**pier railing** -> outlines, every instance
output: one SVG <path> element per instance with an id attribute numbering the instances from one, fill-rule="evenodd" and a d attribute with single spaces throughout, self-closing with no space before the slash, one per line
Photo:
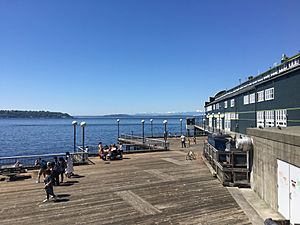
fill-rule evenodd
<path id="1" fill-rule="evenodd" d="M 208 161 L 214 170 L 216 174 L 215 174 L 224 185 L 228 185 L 231 184 L 239 186 L 240 185 L 248 186 L 250 183 L 250 152 L 248 151 L 230 150 L 232 151 L 220 151 L 218 150 L 208 143 L 205 142 L 203 152 L 204 156 Z"/>
<path id="2" fill-rule="evenodd" d="M 119 138 L 118 138 L 121 143 L 124 143 L 139 146 L 142 148 L 147 149 L 151 149 L 155 150 L 156 149 L 161 149 L 159 150 L 165 149 L 165 150 L 169 149 L 169 142 L 167 141 L 154 138 L 150 138 L 132 135 L 125 134 L 121 134 Z"/>
<path id="3" fill-rule="evenodd" d="M 19 166 L 26 168 L 35 168 L 35 161 L 40 158 L 48 162 L 49 161 L 53 161 L 54 157 L 64 157 L 67 155 L 64 153 L 55 153 L 53 154 L 48 154 L 34 155 L 20 156 L 0 157 L 0 169 L 2 169 L 8 166 L 13 166 L 18 162 L 19 162 Z M 88 158 L 88 154 L 84 152 L 78 152 L 74 153 L 70 153 L 71 156 L 74 163 L 84 163 Z"/>

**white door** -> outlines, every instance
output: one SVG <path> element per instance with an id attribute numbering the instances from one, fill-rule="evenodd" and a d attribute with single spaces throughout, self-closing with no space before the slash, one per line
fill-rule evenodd
<path id="1" fill-rule="evenodd" d="M 290 222 L 293 224 L 299 224 L 300 222 L 300 168 L 296 167 L 297 166 L 290 165 L 290 189 L 291 197 L 290 195 L 291 200 L 290 205 Z"/>
<path id="2" fill-rule="evenodd" d="M 278 195 L 278 212 L 282 214 L 286 219 L 290 219 L 290 204 L 289 197 L 290 199 L 289 180 L 290 180 L 289 173 L 289 164 L 283 161 L 279 160 L 277 160 L 277 175 Z"/>
<path id="3" fill-rule="evenodd" d="M 276 117 L 275 115 L 276 119 L 276 126 L 285 127 L 287 126 L 287 110 L 285 109 L 281 109 L 283 110 L 276 110 L 275 113 Z"/>
<path id="4" fill-rule="evenodd" d="M 264 122 L 264 111 L 258 111 L 257 114 L 257 127 L 265 127 Z"/>
<path id="5" fill-rule="evenodd" d="M 274 111 L 265 111 L 265 126 L 268 127 L 274 127 Z"/>

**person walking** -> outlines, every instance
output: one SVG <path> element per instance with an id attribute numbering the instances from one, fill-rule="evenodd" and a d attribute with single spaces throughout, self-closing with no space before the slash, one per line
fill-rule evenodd
<path id="1" fill-rule="evenodd" d="M 36 159 L 35 166 L 38 166 L 39 167 L 38 176 L 36 183 L 40 183 L 40 178 L 42 174 L 45 179 L 45 172 L 47 168 L 47 162 L 44 160 L 40 158 L 37 161 Z"/>
<path id="2" fill-rule="evenodd" d="M 182 148 L 186 148 L 186 144 L 185 141 L 186 139 L 184 135 L 182 133 L 181 138 L 181 146 Z"/>
<path id="3" fill-rule="evenodd" d="M 64 176 L 66 168 L 66 162 L 64 158 L 62 157 L 60 157 L 59 160 L 61 170 L 60 173 L 61 177 L 61 181 L 59 182 L 63 183 L 64 179 Z"/>
<path id="4" fill-rule="evenodd" d="M 48 202 L 50 197 L 50 196 L 56 200 L 56 195 L 54 194 L 53 185 L 53 179 L 51 170 L 47 169 L 45 172 L 46 176 L 44 180 L 45 185 L 44 188 L 46 192 L 46 199 L 42 202 Z"/>
<path id="5" fill-rule="evenodd" d="M 54 158 L 54 161 L 52 162 L 53 166 L 51 167 L 53 167 L 53 171 L 52 172 L 54 177 L 54 181 L 53 185 L 57 185 L 57 187 L 60 183 L 59 181 L 59 177 L 61 170 L 61 166 L 57 157 L 56 155 Z"/>

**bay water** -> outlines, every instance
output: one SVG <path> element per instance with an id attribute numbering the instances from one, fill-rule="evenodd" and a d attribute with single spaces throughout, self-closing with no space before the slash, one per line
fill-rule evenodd
<path id="1" fill-rule="evenodd" d="M 113 144 L 117 142 L 118 129 L 117 122 L 118 117 L 112 116 L 101 116 L 99 117 L 79 117 L 68 119 L 0 119 L 0 157 L 57 153 L 63 153 L 68 151 L 73 152 L 74 134 L 74 129 L 72 125 L 73 120 L 79 121 L 76 127 L 76 140 L 78 146 L 82 146 L 82 129 L 79 125 L 83 120 L 88 124 L 85 128 L 85 146 L 97 146 L 100 141 L 105 145 Z M 131 134 L 138 136 L 142 136 L 142 127 L 141 120 L 145 120 L 144 128 L 145 136 L 152 136 L 150 119 L 153 119 L 153 132 L 154 136 L 163 136 L 164 128 L 163 120 L 167 120 L 167 131 L 173 135 L 180 135 L 181 129 L 180 116 L 132 116 L 128 117 L 121 117 L 119 124 L 120 134 Z M 185 130 L 185 120 L 183 117 L 182 126 L 184 132 Z"/>

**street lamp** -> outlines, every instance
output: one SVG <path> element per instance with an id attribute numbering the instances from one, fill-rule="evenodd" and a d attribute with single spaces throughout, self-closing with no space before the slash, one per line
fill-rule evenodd
<path id="1" fill-rule="evenodd" d="M 164 127 L 164 137 L 165 145 L 165 149 L 167 149 L 167 144 L 166 146 L 167 138 L 167 120 L 165 120 L 163 121 Z"/>
<path id="2" fill-rule="evenodd" d="M 212 124 L 213 134 L 215 130 L 214 131 L 215 122 L 214 113 L 212 113 Z"/>
<path id="3" fill-rule="evenodd" d="M 74 121 L 72 122 L 74 133 L 74 154 L 76 151 L 76 127 L 78 123 L 76 122 L 78 121 Z"/>
<path id="4" fill-rule="evenodd" d="M 150 119 L 151 127 L 151 135 L 153 139 L 153 119 Z"/>
<path id="5" fill-rule="evenodd" d="M 141 120 L 142 127 L 142 131 L 143 143 L 145 142 L 144 133 L 144 126 L 145 120 Z"/>
<path id="6" fill-rule="evenodd" d="M 181 117 L 180 121 L 180 125 L 181 135 L 183 134 L 182 131 L 182 123 L 183 119 Z"/>
<path id="7" fill-rule="evenodd" d="M 82 148 L 83 152 L 85 148 L 84 142 L 85 132 L 85 128 L 87 124 L 86 125 L 86 121 L 85 123 L 84 121 L 80 123 L 80 125 L 82 128 Z"/>
<path id="8" fill-rule="evenodd" d="M 117 119 L 117 127 L 118 131 L 117 136 L 119 139 L 119 125 L 120 119 Z"/>
<path id="9" fill-rule="evenodd" d="M 219 132 L 218 130 L 219 134 L 221 130 L 221 121 L 220 112 L 218 112 L 218 126 Z"/>

